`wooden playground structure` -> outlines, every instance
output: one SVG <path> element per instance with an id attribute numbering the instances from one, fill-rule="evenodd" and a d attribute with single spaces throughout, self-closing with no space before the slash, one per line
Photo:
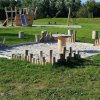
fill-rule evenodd
<path id="1" fill-rule="evenodd" d="M 54 64 L 58 63 L 62 64 L 68 62 L 72 59 L 76 59 L 76 60 L 81 58 L 80 53 L 79 55 L 79 51 L 73 51 L 71 46 L 69 50 L 66 50 L 66 47 L 63 47 L 63 52 L 59 54 L 60 58 L 58 60 L 55 56 L 54 58 L 53 51 L 54 50 L 50 50 L 48 59 L 45 59 L 47 58 L 43 56 L 43 53 L 45 52 L 41 51 L 40 52 L 39 57 L 37 58 L 34 57 L 34 54 L 29 54 L 29 50 L 25 50 L 25 54 L 12 54 L 12 59 L 15 59 L 25 61 L 31 62 L 32 64 L 36 64 L 43 65 L 50 64 L 54 65 Z M 66 52 L 68 52 L 68 56 L 66 56 Z"/>
<path id="2" fill-rule="evenodd" d="M 57 46 L 58 50 L 57 50 L 59 53 L 59 57 L 61 58 L 57 59 L 53 54 L 54 51 L 52 50 L 49 51 L 49 57 L 47 58 L 44 56 L 43 56 L 45 52 L 44 51 L 40 51 L 38 58 L 34 58 L 36 57 L 34 55 L 36 54 L 29 54 L 29 50 L 25 50 L 25 53 L 23 54 L 12 54 L 12 59 L 23 60 L 30 62 L 33 64 L 38 64 L 42 65 L 40 64 L 44 65 L 50 63 L 50 64 L 61 63 L 67 62 L 71 60 L 72 59 L 76 59 L 76 60 L 81 58 L 80 53 L 79 55 L 79 51 L 72 50 L 72 48 L 71 46 L 69 50 L 66 50 L 66 43 L 74 43 L 76 40 L 76 32 L 71 30 L 68 30 L 68 34 L 63 34 L 65 35 L 59 34 L 57 34 L 53 35 L 50 31 L 50 33 L 47 31 L 45 30 L 41 32 L 41 35 L 37 35 L 35 36 L 37 44 L 38 43 L 40 42 L 45 43 L 49 41 L 57 41 Z"/>
<path id="3" fill-rule="evenodd" d="M 9 25 L 11 21 L 11 26 L 14 26 L 14 21 L 15 23 L 15 25 L 18 26 L 32 26 L 33 22 L 34 18 L 35 20 L 37 8 L 36 6 L 35 11 L 31 10 L 33 9 L 25 8 L 19 8 L 15 7 L 14 11 L 12 8 L 8 9 L 5 7 L 6 19 L 3 23 L 2 25 L 5 26 L 9 26 Z"/>

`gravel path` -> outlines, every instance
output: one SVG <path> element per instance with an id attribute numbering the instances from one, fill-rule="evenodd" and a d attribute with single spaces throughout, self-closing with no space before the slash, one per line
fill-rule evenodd
<path id="1" fill-rule="evenodd" d="M 12 54 L 24 54 L 25 52 L 25 50 L 29 50 L 29 54 L 31 54 L 31 53 L 36 57 L 38 57 L 41 50 L 42 52 L 43 50 L 43 55 L 46 57 L 50 56 L 49 55 L 49 50 L 53 50 L 53 56 L 56 56 L 54 57 L 59 58 L 59 53 L 61 53 L 57 51 L 57 43 L 30 43 L 28 44 L 23 44 L 23 45 L 21 44 L 13 46 L 0 49 L 0 57 L 10 58 L 8 59 L 10 59 Z M 81 43 L 78 42 L 74 43 L 66 43 L 66 48 L 68 51 L 71 46 L 72 48 L 72 49 L 77 51 L 78 50 L 79 50 L 82 58 L 88 57 L 94 55 L 99 54 L 100 52 L 100 46 L 93 46 L 93 44 L 87 43 Z"/>
<path id="2" fill-rule="evenodd" d="M 72 25 L 66 26 L 68 25 L 34 25 L 33 23 L 32 27 L 46 27 L 59 28 L 82 28 L 82 26 L 78 25 Z M 6 27 L 2 26 L 2 24 L 0 24 L 0 28 L 10 28 L 17 27 L 15 28 L 19 27 L 21 26 L 16 26 L 14 25 L 13 27 L 10 25 Z"/>

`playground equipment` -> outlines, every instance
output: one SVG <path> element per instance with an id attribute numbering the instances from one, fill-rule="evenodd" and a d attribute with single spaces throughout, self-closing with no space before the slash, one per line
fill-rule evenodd
<path id="1" fill-rule="evenodd" d="M 15 21 L 16 26 L 32 26 L 34 18 L 36 18 L 37 7 L 36 7 L 34 12 L 32 9 L 26 8 L 19 8 L 15 7 L 14 11 L 12 8 L 10 10 L 6 8 L 5 9 L 6 15 L 6 19 L 3 24 L 3 26 L 5 26 L 9 25 L 10 20 L 11 21 L 11 25 L 12 27 L 14 23 L 14 19 Z"/>
<path id="2" fill-rule="evenodd" d="M 30 50 L 25 50 L 25 53 L 23 54 L 12 54 L 12 59 L 22 60 L 30 62 L 33 64 L 45 65 L 49 63 L 53 65 L 57 63 L 60 63 L 61 64 L 69 62 L 72 58 L 73 59 L 77 60 L 81 58 L 80 53 L 79 55 L 79 51 L 77 51 L 77 52 L 72 50 L 72 47 L 70 47 L 70 48 L 67 52 L 66 47 L 64 47 L 63 50 L 63 52 L 59 54 L 59 59 L 56 58 L 53 54 L 53 50 L 50 50 L 49 53 L 49 57 L 46 59 L 47 58 L 42 55 L 46 52 L 40 51 L 39 57 L 37 58 L 34 57 L 34 54 L 30 54 L 29 51 Z"/>

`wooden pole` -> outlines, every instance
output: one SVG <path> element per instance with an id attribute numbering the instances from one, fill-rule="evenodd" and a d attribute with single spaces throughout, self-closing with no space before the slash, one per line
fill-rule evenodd
<path id="1" fill-rule="evenodd" d="M 69 8 L 68 18 L 67 23 L 68 27 L 69 26 L 69 22 L 70 18 L 71 9 Z"/>
<path id="2" fill-rule="evenodd" d="M 43 51 L 40 51 L 40 58 L 44 57 L 43 56 Z"/>
<path id="3" fill-rule="evenodd" d="M 52 63 L 52 56 L 53 50 L 50 50 L 50 59 L 49 57 L 50 61 L 48 62 Z"/>
<path id="4" fill-rule="evenodd" d="M 30 54 L 29 62 L 32 62 L 33 54 Z"/>
<path id="5" fill-rule="evenodd" d="M 12 54 L 12 59 L 15 59 L 15 54 Z"/>
<path id="6" fill-rule="evenodd" d="M 43 63 L 45 66 L 46 62 L 45 57 L 43 57 Z"/>
<path id="7" fill-rule="evenodd" d="M 72 56 L 72 47 L 70 47 L 69 54 L 70 59 Z"/>
<path id="8" fill-rule="evenodd" d="M 25 56 L 28 56 L 28 50 L 25 50 Z"/>
<path id="9" fill-rule="evenodd" d="M 52 64 L 54 65 L 56 62 L 56 58 L 54 56 L 53 59 Z"/>
<path id="10" fill-rule="evenodd" d="M 32 64 L 35 64 L 35 58 L 32 58 Z"/>
<path id="11" fill-rule="evenodd" d="M 37 43 L 38 42 L 40 41 L 40 35 L 35 35 L 35 39 Z"/>
<path id="12" fill-rule="evenodd" d="M 11 9 L 11 26 L 13 26 L 13 15 L 12 6 Z"/>
<path id="13" fill-rule="evenodd" d="M 23 59 L 27 60 L 28 52 L 28 50 L 25 50 L 25 58 Z"/>
<path id="14" fill-rule="evenodd" d="M 64 57 L 65 59 L 66 51 L 66 47 L 63 47 L 63 51 Z"/>
<path id="15" fill-rule="evenodd" d="M 6 16 L 7 22 L 8 25 L 8 19 L 9 21 L 8 17 L 7 8 L 5 7 Z"/>

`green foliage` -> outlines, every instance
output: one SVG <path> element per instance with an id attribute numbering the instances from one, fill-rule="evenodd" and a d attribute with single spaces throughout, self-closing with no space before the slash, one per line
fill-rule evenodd
<path id="1" fill-rule="evenodd" d="M 0 9 L 6 7 L 11 7 L 20 6 L 20 0 L 14 1 L 16 0 L 0 0 Z"/>
<path id="2" fill-rule="evenodd" d="M 80 17 L 87 18 L 88 16 L 88 11 L 86 7 L 81 7 L 77 13 L 77 17 L 82 18 Z"/>
<path id="3" fill-rule="evenodd" d="M 99 12 L 99 3 L 97 3 L 93 0 L 88 0 L 85 4 L 81 4 L 81 0 L 16 0 L 18 1 L 12 0 L 0 0 L 0 9 L 3 9 L 5 8 L 3 7 L 14 7 L 12 8 L 16 7 L 14 6 L 22 8 L 24 7 L 28 7 L 32 9 L 35 9 L 36 7 L 38 8 L 37 13 L 37 17 L 40 18 L 46 18 L 50 17 L 48 18 L 59 17 L 64 17 L 68 16 L 68 9 L 71 8 L 71 17 L 75 18 L 76 17 L 99 17 L 100 15 L 98 12 Z M 82 15 L 81 11 L 85 12 Z M 0 14 L 2 11 L 0 10 Z M 4 13 L 3 11 L 3 15 L 5 15 Z M 77 15 L 78 10 L 79 12 Z M 0 19 L 2 19 L 1 17 Z"/>
<path id="4" fill-rule="evenodd" d="M 95 4 L 94 15 L 96 17 L 100 17 L 100 13 L 97 12 L 100 12 L 100 2 L 99 2 Z"/>

